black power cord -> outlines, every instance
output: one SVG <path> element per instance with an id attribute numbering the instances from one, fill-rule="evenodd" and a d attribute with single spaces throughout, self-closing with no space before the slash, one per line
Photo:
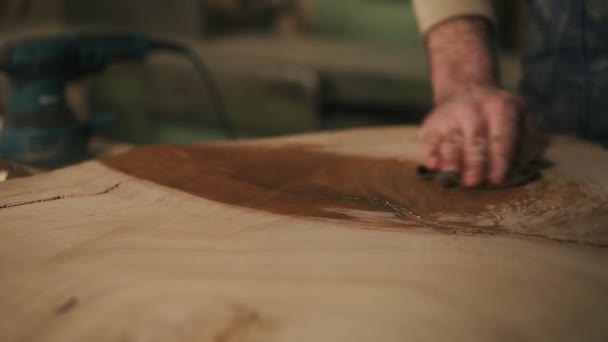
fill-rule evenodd
<path id="1" fill-rule="evenodd" d="M 225 105 L 216 82 L 207 66 L 199 55 L 195 51 L 188 47 L 173 42 L 157 39 L 148 39 L 151 49 L 170 51 L 183 56 L 189 61 L 196 71 L 198 75 L 203 82 L 209 94 L 211 103 L 216 115 L 216 119 L 223 129 L 226 136 L 231 139 L 237 139 L 237 135 L 226 109 Z"/>

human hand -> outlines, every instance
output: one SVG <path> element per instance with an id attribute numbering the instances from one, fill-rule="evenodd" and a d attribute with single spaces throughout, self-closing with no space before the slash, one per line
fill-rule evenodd
<path id="1" fill-rule="evenodd" d="M 428 169 L 446 172 L 459 172 L 462 176 L 462 185 L 469 187 L 475 187 L 487 182 L 498 184 L 504 182 L 511 165 L 516 144 L 524 120 L 525 110 L 524 102 L 520 97 L 493 86 L 476 86 L 458 92 L 438 103 L 435 109 L 424 122 L 420 134 L 420 140 L 423 146 L 423 163 Z"/>

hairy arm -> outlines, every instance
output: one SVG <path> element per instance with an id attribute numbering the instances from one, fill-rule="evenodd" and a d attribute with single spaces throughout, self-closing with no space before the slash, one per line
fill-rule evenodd
<path id="1" fill-rule="evenodd" d="M 493 45 L 493 32 L 489 21 L 479 16 L 461 16 L 442 22 L 431 29 L 426 35 L 428 48 L 435 107 L 423 124 L 421 135 L 424 163 L 427 167 L 444 171 L 461 171 L 464 185 L 474 187 L 486 182 L 498 184 L 503 182 L 510 167 L 518 132 L 520 117 L 523 112 L 523 102 L 516 96 L 500 89 L 498 79 L 498 70 Z"/>
<path id="2" fill-rule="evenodd" d="M 491 29 L 487 20 L 479 17 L 463 17 L 450 20 L 440 25 L 430 32 L 427 37 L 427 42 L 433 89 L 436 104 L 440 104 L 465 88 L 485 86 L 497 86 L 497 72 L 496 59 L 492 48 Z"/>

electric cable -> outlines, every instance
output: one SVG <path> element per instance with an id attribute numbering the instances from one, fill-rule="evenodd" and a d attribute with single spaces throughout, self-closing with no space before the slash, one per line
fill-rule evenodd
<path id="1" fill-rule="evenodd" d="M 183 56 L 187 59 L 194 68 L 206 88 L 210 98 L 211 104 L 215 113 L 216 119 L 224 131 L 225 135 L 230 139 L 237 139 L 238 137 L 234 127 L 227 112 L 226 107 L 216 82 L 209 69 L 200 56 L 191 48 L 175 43 L 158 39 L 149 39 L 150 46 L 153 49 L 170 51 Z"/>

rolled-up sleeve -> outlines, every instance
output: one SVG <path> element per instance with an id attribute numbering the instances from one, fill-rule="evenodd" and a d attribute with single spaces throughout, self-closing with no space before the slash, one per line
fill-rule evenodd
<path id="1" fill-rule="evenodd" d="M 482 16 L 494 23 L 496 21 L 495 14 L 491 0 L 413 0 L 420 31 L 424 34 L 428 33 L 433 27 L 442 22 L 449 19 L 460 16 Z"/>

